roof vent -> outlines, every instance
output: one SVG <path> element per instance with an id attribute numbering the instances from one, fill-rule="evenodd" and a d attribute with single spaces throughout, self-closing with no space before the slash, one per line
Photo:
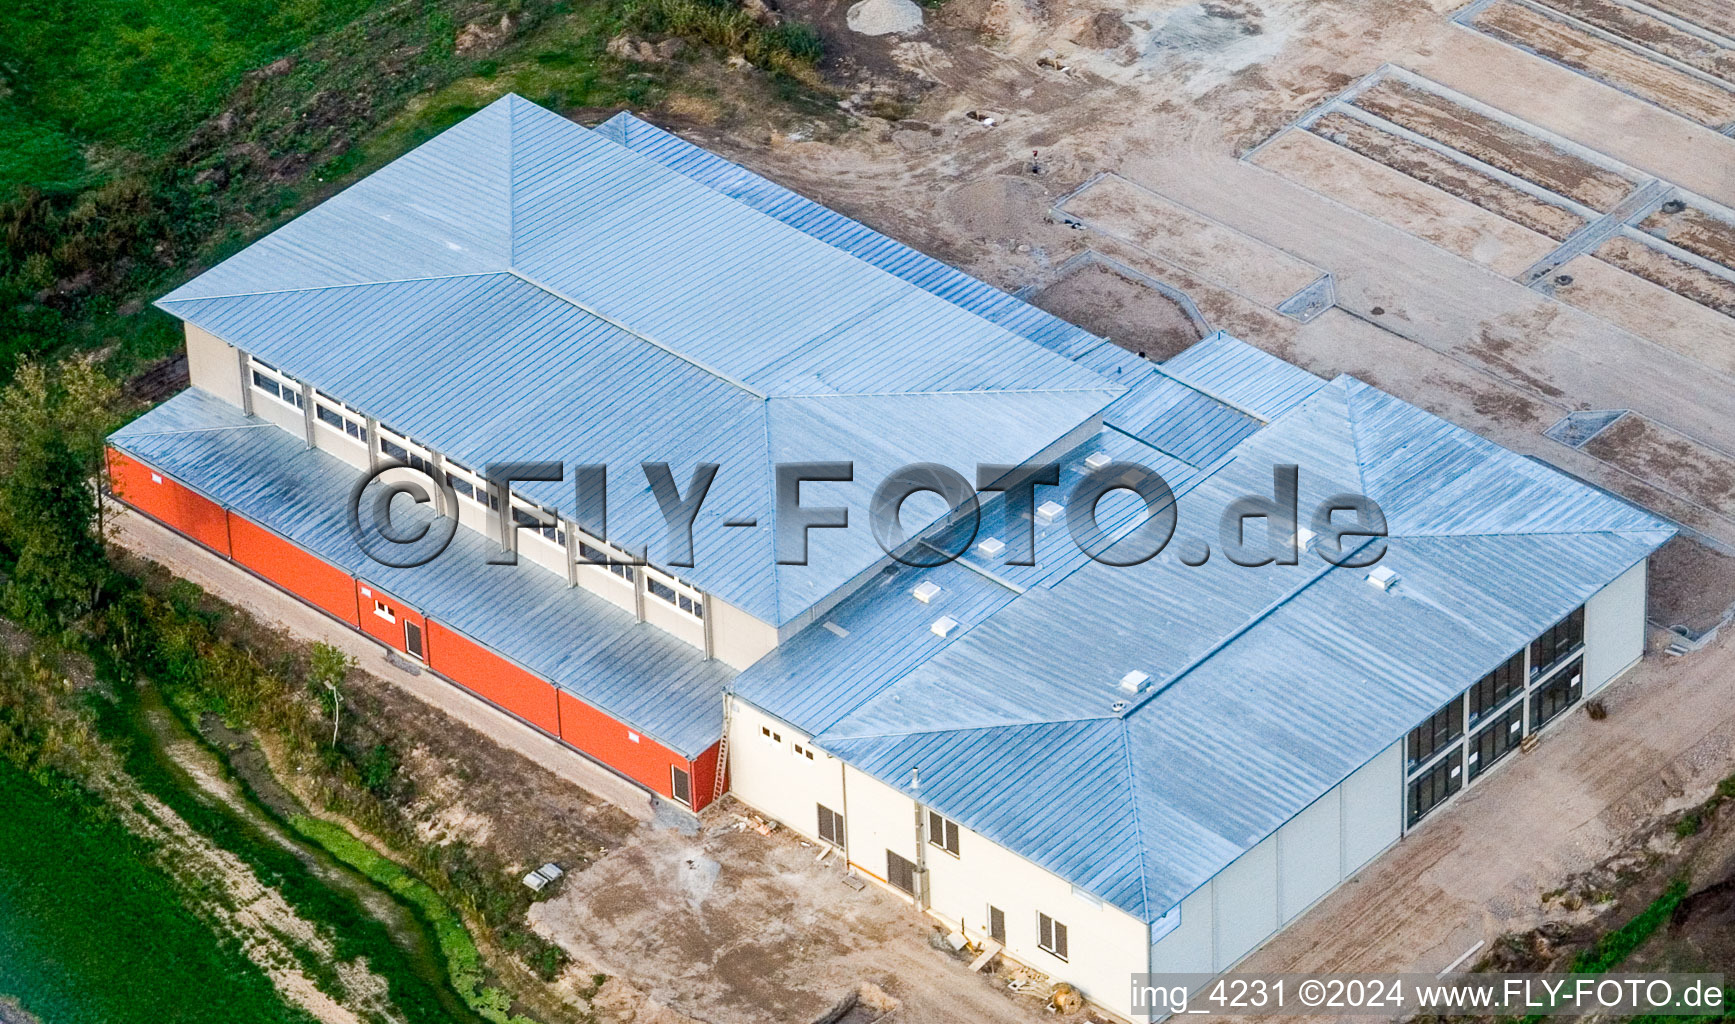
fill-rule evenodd
<path id="1" fill-rule="evenodd" d="M 989 537 L 977 545 L 978 551 L 985 556 L 991 558 L 997 557 L 1005 551 L 1006 547 L 1005 542 L 997 538 Z"/>
<path id="2" fill-rule="evenodd" d="M 1116 699 L 1111 706 L 1111 711 L 1116 714 L 1124 712 L 1130 705 L 1129 701 Z"/>
<path id="3" fill-rule="evenodd" d="M 1091 470 L 1099 470 L 1108 465 L 1112 462 L 1112 457 L 1108 454 L 1104 452 L 1096 452 L 1087 457 L 1084 461 L 1087 468 Z"/>
<path id="4" fill-rule="evenodd" d="M 911 594 L 916 600 L 924 604 L 930 603 L 932 599 L 942 592 L 942 588 L 937 584 L 931 581 L 924 581 L 912 589 Z"/>
<path id="5" fill-rule="evenodd" d="M 1150 676 L 1146 673 L 1138 670 L 1132 670 L 1125 674 L 1119 681 L 1119 688 L 1127 693 L 1138 694 L 1148 688 Z"/>
<path id="6" fill-rule="evenodd" d="M 1036 521 L 1042 526 L 1052 525 L 1064 510 L 1064 506 L 1050 499 L 1036 508 Z"/>
<path id="7" fill-rule="evenodd" d="M 1368 583 L 1384 591 L 1388 591 L 1399 581 L 1399 575 L 1393 570 L 1384 566 L 1376 566 L 1366 577 Z"/>
<path id="8" fill-rule="evenodd" d="M 1315 532 L 1305 527 L 1298 527 L 1296 531 L 1295 538 L 1296 548 L 1299 550 L 1307 550 L 1316 536 Z"/>
<path id="9" fill-rule="evenodd" d="M 821 624 L 825 629 L 835 635 L 841 638 L 849 636 L 848 630 L 832 620 L 827 620 Z"/>
<path id="10" fill-rule="evenodd" d="M 950 616 L 942 616 L 931 624 L 930 631 L 941 638 L 945 638 L 959 625 L 958 620 Z"/>

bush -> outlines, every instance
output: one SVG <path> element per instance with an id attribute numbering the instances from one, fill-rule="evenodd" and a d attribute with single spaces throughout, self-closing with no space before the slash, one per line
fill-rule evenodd
<path id="1" fill-rule="evenodd" d="M 390 746 L 382 742 L 374 745 L 359 766 L 363 785 L 376 794 L 383 794 L 389 787 L 397 771 L 399 764 L 397 756 Z"/>
<path id="2" fill-rule="evenodd" d="M 732 0 L 630 0 L 624 9 L 627 23 L 640 31 L 680 37 L 743 56 L 756 66 L 811 82 L 815 80 L 814 67 L 825 53 L 820 35 L 809 24 L 787 21 L 767 27 Z"/>

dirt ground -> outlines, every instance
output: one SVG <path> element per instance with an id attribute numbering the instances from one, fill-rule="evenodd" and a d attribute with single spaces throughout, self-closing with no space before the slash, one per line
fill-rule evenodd
<path id="1" fill-rule="evenodd" d="M 1173 299 L 1143 281 L 1106 264 L 1093 262 L 1085 265 L 1038 292 L 1031 299 L 1032 303 L 1062 318 L 1112 340 L 1116 344 L 1154 360 L 1164 360 L 1184 350 L 1202 337 L 1199 329 L 1187 312 Z"/>
<path id="2" fill-rule="evenodd" d="M 1716 626 L 1735 605 L 1735 558 L 1709 547 L 1689 536 L 1682 535 L 1672 540 L 1651 557 L 1648 582 L 1648 617 L 1652 623 L 1668 628 L 1683 626 L 1696 636 Z"/>
<path id="3" fill-rule="evenodd" d="M 871 884 L 859 891 L 844 885 L 844 867 L 835 855 L 819 859 L 821 848 L 782 830 L 767 837 L 740 828 L 742 808 L 731 799 L 706 813 L 698 830 L 648 829 L 532 910 L 532 925 L 581 960 L 633 979 L 656 1002 L 708 1024 L 804 1023 L 819 1020 L 865 985 L 888 995 L 898 1021 L 966 1024 L 1026 1022 L 1048 1018 L 1035 998 L 1012 996 L 996 973 L 970 974 L 965 957 L 936 947 L 937 927 L 905 902 Z"/>

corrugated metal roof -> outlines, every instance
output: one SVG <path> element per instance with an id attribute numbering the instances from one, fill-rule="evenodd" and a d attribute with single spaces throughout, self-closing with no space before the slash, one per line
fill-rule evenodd
<path id="1" fill-rule="evenodd" d="M 801 229 L 521 99 L 508 96 L 163 298 L 160 306 L 475 470 L 490 462 L 550 459 L 613 466 L 612 539 L 650 544 L 652 561 L 666 560 L 663 518 L 635 464 L 668 461 L 679 479 L 701 460 L 723 467 L 694 533 L 699 563 L 681 577 L 766 622 L 788 623 L 882 556 L 865 530 L 817 532 L 808 566 L 778 566 L 773 549 L 771 462 L 845 460 L 856 463 L 856 483 L 823 487 L 860 509 L 885 473 L 915 461 L 941 462 L 971 474 L 975 462 L 1017 463 L 1044 449 L 1122 394 L 1126 388 L 1057 353 L 1090 346 L 1090 337 L 987 287 L 832 217 L 806 217 Z M 573 515 L 570 484 L 528 484 L 518 489 L 535 502 Z M 757 529 L 723 527 L 725 521 L 758 517 Z"/>
<path id="2" fill-rule="evenodd" d="M 1129 369 L 1140 362 L 1137 357 L 1090 333 L 792 191 L 623 111 L 597 127 L 597 131 L 619 144 L 743 204 L 780 221 L 1043 346 L 1075 360 L 1097 350 L 1113 350 Z"/>
<path id="3" fill-rule="evenodd" d="M 324 452 L 309 448 L 281 429 L 196 388 L 181 393 L 114 434 L 110 442 L 220 504 L 288 538 L 327 561 L 393 595 L 690 759 L 717 741 L 721 730 L 721 695 L 734 671 L 655 627 L 635 621 L 633 615 L 527 561 L 514 567 L 486 563 L 495 543 L 469 529 L 459 529 L 448 549 L 431 563 L 412 569 L 392 569 L 369 558 L 353 540 L 344 509 L 360 471 Z"/>
<path id="4" fill-rule="evenodd" d="M 1178 459 L 1196 467 L 1208 467 L 1261 427 L 1260 421 L 1165 374 L 1153 374 L 1137 382 L 1105 412 L 1105 422 Z"/>
<path id="5" fill-rule="evenodd" d="M 1214 371 L 1194 378 L 1273 416 L 1269 425 L 1240 439 L 1222 462 L 1170 482 L 1180 499 L 1176 537 L 1159 557 L 1129 569 L 1082 561 L 1027 573 L 1023 593 L 935 570 L 902 578 L 895 593 L 851 599 L 832 613 L 846 638 L 809 630 L 736 679 L 733 691 L 813 734 L 818 745 L 909 793 L 909 768 L 920 766 L 922 801 L 1128 912 L 1152 921 L 1432 712 L 1669 538 L 1672 527 L 1619 499 L 1511 453 L 1347 376 L 1329 383 L 1274 371 L 1219 339 L 1181 365 L 1204 366 L 1226 353 L 1264 381 L 1243 385 Z M 1217 516 L 1236 497 L 1272 493 L 1272 466 L 1299 464 L 1302 517 L 1326 494 L 1364 491 L 1393 510 L 1385 564 L 1400 573 L 1401 585 L 1385 592 L 1365 582 L 1365 570 L 1336 569 L 1309 553 L 1295 566 L 1236 567 L 1218 552 Z M 945 588 L 933 607 L 898 598 L 919 578 L 932 578 Z M 1132 699 L 1115 686 L 1132 669 L 1150 674 L 1153 694 Z M 1218 412 L 1196 419 L 1199 436 L 1182 442 L 1214 450 Z M 947 641 L 918 633 L 941 612 L 962 624 Z M 1199 542 L 1214 548 L 1209 562 L 1190 568 L 1177 557 Z M 1025 785 L 1041 790 L 1035 815 Z"/>
<path id="6" fill-rule="evenodd" d="M 1261 420 L 1273 420 L 1320 388 L 1325 382 L 1306 371 L 1218 330 L 1161 365 L 1162 372 Z"/>

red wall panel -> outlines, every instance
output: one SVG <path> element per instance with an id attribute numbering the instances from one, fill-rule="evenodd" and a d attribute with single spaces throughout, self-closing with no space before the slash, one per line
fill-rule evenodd
<path id="1" fill-rule="evenodd" d="M 564 691 L 559 691 L 560 736 L 566 742 L 666 797 L 672 796 L 671 767 L 678 766 L 685 770 L 692 770 L 687 760 Z"/>
<path id="2" fill-rule="evenodd" d="M 618 721 L 439 624 L 427 621 L 419 612 L 371 584 L 357 580 L 274 533 L 225 509 L 111 447 L 107 452 L 112 489 L 118 498 L 280 585 L 398 651 L 406 653 L 405 623 L 412 623 L 422 631 L 423 657 L 432 669 L 668 798 L 673 798 L 671 769 L 678 767 L 689 774 L 694 808 L 710 803 L 718 763 L 716 744 L 691 762 Z M 375 610 L 382 603 L 389 618 Z"/>
<path id="3" fill-rule="evenodd" d="M 719 744 L 714 744 L 692 761 L 690 768 L 694 790 L 693 810 L 700 810 L 712 801 L 716 776 Z"/>
<path id="4" fill-rule="evenodd" d="M 405 641 L 405 622 L 412 623 L 422 631 L 424 649 L 421 656 L 426 659 L 428 645 L 425 620 L 418 612 L 370 584 L 359 580 L 356 585 L 360 625 L 365 632 L 398 651 L 407 653 Z M 384 615 L 378 605 L 384 605 Z"/>
<path id="5" fill-rule="evenodd" d="M 352 577 L 276 534 L 230 512 L 229 532 L 233 559 L 352 626 L 358 625 L 358 592 Z"/>
<path id="6" fill-rule="evenodd" d="M 555 687 L 436 622 L 429 622 L 430 668 L 553 735 L 560 732 Z"/>
<path id="7" fill-rule="evenodd" d="M 220 506 L 113 448 L 108 448 L 107 453 L 111 486 L 117 497 L 199 542 L 225 555 L 230 555 L 230 546 L 227 514 Z"/>

